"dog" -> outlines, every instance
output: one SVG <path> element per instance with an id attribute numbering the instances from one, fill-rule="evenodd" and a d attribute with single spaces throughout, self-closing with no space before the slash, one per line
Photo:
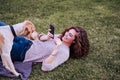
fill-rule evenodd
<path id="1" fill-rule="evenodd" d="M 1 27 L 0 28 L 0 54 L 2 61 L 4 67 L 16 76 L 19 76 L 19 74 L 15 69 L 15 68 L 11 59 L 10 52 L 12 48 L 13 42 L 14 37 L 17 36 L 27 36 L 31 34 L 31 33 L 35 31 L 35 27 L 33 23 L 31 21 L 28 20 L 24 21 L 24 22 L 13 25 L 13 27 L 8 26 L 10 25 L 8 25 Z M 12 29 L 12 30 L 11 32 L 11 27 Z M 13 34 L 12 32 L 13 31 Z"/>

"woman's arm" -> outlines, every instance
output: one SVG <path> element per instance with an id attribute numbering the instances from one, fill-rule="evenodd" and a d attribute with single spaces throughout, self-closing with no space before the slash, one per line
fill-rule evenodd
<path id="1" fill-rule="evenodd" d="M 39 40 L 44 41 L 46 41 L 47 40 L 51 38 L 49 36 L 44 34 L 40 34 L 39 36 Z"/>
<path id="2" fill-rule="evenodd" d="M 69 58 L 69 49 L 64 48 L 66 47 L 61 48 L 63 47 L 61 46 L 58 52 L 55 56 L 50 55 L 50 56 L 43 60 L 42 64 L 42 68 L 40 68 L 44 71 L 50 71 L 56 68 L 60 65 L 67 61 Z M 50 59 L 48 60 L 52 59 L 51 60 L 50 62 L 46 60 Z"/>
<path id="3" fill-rule="evenodd" d="M 57 44 L 55 48 L 51 54 L 52 55 L 50 55 L 45 59 L 43 61 L 42 66 L 42 70 L 45 71 L 50 71 L 57 67 L 58 66 L 66 61 L 69 57 L 69 48 L 62 45 L 62 43 L 60 39 L 55 40 L 57 41 L 56 44 Z"/>
<path id="4" fill-rule="evenodd" d="M 60 47 L 62 43 L 62 41 L 58 38 L 55 39 L 56 46 L 52 53 L 51 54 L 45 61 L 46 64 L 48 64 L 52 63 L 54 59 L 57 54 Z"/>
<path id="5" fill-rule="evenodd" d="M 61 45 L 57 45 L 56 47 L 48 58 L 46 58 L 45 63 L 46 64 L 51 64 L 54 60 L 58 52 L 58 50 L 60 46 Z"/>
<path id="6" fill-rule="evenodd" d="M 43 34 L 40 34 L 39 36 L 39 40 L 44 41 L 48 40 L 53 37 L 53 34 L 51 34 L 49 28 L 48 31 L 47 35 Z"/>
<path id="7" fill-rule="evenodd" d="M 45 34 L 39 34 L 38 32 L 34 31 L 34 32 L 28 35 L 27 38 L 30 38 L 28 39 L 33 40 L 38 39 L 42 41 L 46 41 L 46 40 L 50 39 L 50 36 Z"/>

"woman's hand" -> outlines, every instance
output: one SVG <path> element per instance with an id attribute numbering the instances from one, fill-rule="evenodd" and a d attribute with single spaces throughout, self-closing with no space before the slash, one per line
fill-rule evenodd
<path id="1" fill-rule="evenodd" d="M 50 54 L 53 56 L 57 55 L 59 48 L 62 43 L 62 41 L 58 38 L 56 38 L 55 41 L 56 45 L 52 53 Z"/>
<path id="2" fill-rule="evenodd" d="M 56 38 L 55 41 L 56 45 L 59 46 L 62 44 L 62 40 L 61 42 L 60 38 Z"/>
<path id="3" fill-rule="evenodd" d="M 48 35 L 47 33 L 49 40 L 51 37 L 52 39 L 54 35 L 51 33 L 50 34 L 51 29 L 48 29 Z"/>
<path id="4" fill-rule="evenodd" d="M 39 34 L 39 38 L 41 41 L 45 41 L 51 39 L 52 39 L 53 35 L 53 34 L 50 33 L 50 29 L 48 29 L 48 31 L 47 35 L 43 34 Z"/>

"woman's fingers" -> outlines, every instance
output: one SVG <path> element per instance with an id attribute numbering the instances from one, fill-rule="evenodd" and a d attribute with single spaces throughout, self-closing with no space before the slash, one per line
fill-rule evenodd
<path id="1" fill-rule="evenodd" d="M 56 38 L 55 41 L 56 45 L 61 45 L 62 43 L 62 41 L 58 38 Z"/>
<path id="2" fill-rule="evenodd" d="M 54 35 L 50 33 L 51 29 L 48 29 L 48 34 L 47 34 L 49 38 L 52 38 L 53 36 Z"/>

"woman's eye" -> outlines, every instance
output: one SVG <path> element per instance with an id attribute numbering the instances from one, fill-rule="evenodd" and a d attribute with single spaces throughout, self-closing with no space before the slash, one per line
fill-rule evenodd
<path id="1" fill-rule="evenodd" d="M 70 37 L 74 37 L 73 36 L 70 32 L 69 35 Z"/>

